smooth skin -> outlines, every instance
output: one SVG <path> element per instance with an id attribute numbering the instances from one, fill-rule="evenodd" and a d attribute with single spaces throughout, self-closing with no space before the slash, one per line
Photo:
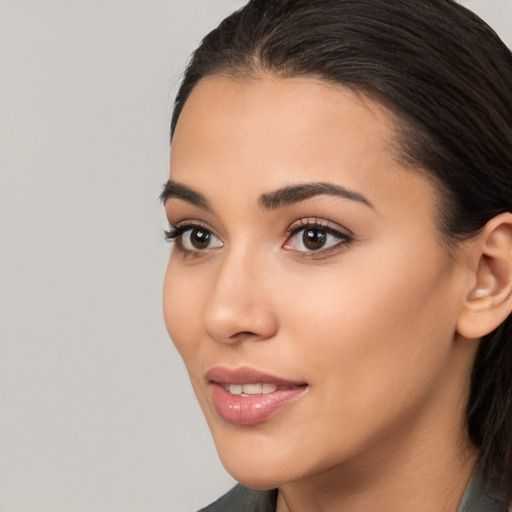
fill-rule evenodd
<path id="1" fill-rule="evenodd" d="M 187 101 L 176 128 L 171 155 L 171 179 L 197 195 L 166 198 L 166 211 L 171 226 L 178 228 L 164 283 L 164 315 L 171 338 L 183 358 L 223 463 L 235 480 L 255 488 L 280 488 L 277 511 L 455 512 L 477 458 L 466 433 L 464 412 L 471 369 L 480 336 L 500 323 L 510 304 L 499 314 L 476 312 L 481 301 L 494 295 L 510 273 L 510 217 L 496 218 L 477 238 L 448 251 L 436 224 L 436 191 L 422 172 L 404 168 L 398 161 L 392 115 L 380 105 L 343 88 L 311 78 L 277 78 L 263 73 L 250 78 L 209 77 L 198 84 Z M 227 424 L 215 410 L 206 373 L 214 366 L 233 368 L 248 366 L 289 380 L 308 383 L 305 393 L 264 422 L 249 426 Z M 322 193 L 270 203 L 263 200 L 280 189 L 318 183 L 341 187 L 349 194 Z M 492 239 L 503 264 L 481 264 L 485 244 Z M 494 279 L 496 265 L 505 270 Z M 476 314 L 483 325 L 474 328 Z"/>

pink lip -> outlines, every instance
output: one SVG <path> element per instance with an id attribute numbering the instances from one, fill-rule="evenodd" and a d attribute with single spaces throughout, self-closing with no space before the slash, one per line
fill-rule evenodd
<path id="1" fill-rule="evenodd" d="M 303 382 L 292 381 L 275 376 L 247 367 L 243 367 L 236 369 L 231 369 L 216 367 L 208 371 L 206 375 L 211 387 L 213 402 L 218 413 L 226 422 L 238 425 L 251 425 L 265 421 L 288 403 L 294 400 L 307 389 L 307 385 Z M 277 390 L 271 393 L 257 394 L 245 396 L 231 394 L 225 386 L 231 384 L 256 384 L 254 383 L 271 384 L 278 386 Z"/>

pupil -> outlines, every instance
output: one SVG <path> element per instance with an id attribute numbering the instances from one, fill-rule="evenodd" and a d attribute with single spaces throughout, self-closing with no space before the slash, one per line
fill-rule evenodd
<path id="1" fill-rule="evenodd" d="M 192 230 L 191 237 L 191 242 L 193 246 L 197 249 L 203 249 L 207 247 L 209 243 L 210 237 L 210 233 L 203 229 L 196 228 Z"/>
<path id="2" fill-rule="evenodd" d="M 305 230 L 303 237 L 303 243 L 308 249 L 313 250 L 322 248 L 326 241 L 326 234 L 324 231 L 316 229 Z"/>

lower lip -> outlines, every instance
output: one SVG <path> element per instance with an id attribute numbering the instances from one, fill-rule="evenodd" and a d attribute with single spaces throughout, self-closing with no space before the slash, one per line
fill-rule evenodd
<path id="1" fill-rule="evenodd" d="M 289 389 L 277 390 L 271 393 L 244 396 L 231 394 L 223 385 L 216 383 L 211 383 L 212 395 L 214 404 L 220 416 L 228 423 L 239 425 L 252 425 L 265 421 L 288 403 L 294 400 L 306 390 L 307 386 L 296 387 Z"/>

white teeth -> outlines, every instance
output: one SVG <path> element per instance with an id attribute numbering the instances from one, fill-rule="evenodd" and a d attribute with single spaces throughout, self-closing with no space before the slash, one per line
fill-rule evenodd
<path id="1" fill-rule="evenodd" d="M 243 386 L 241 385 L 234 384 L 230 384 L 229 386 L 229 390 L 231 394 L 238 395 L 242 394 Z"/>
<path id="2" fill-rule="evenodd" d="M 263 384 L 262 387 L 262 391 L 264 394 L 271 393 L 277 390 L 277 386 L 274 384 Z"/>
<path id="3" fill-rule="evenodd" d="M 244 384 L 243 387 L 243 393 L 249 395 L 257 394 L 261 394 L 262 392 L 262 384 L 258 383 L 254 384 Z"/>
<path id="4" fill-rule="evenodd" d="M 277 385 L 267 383 L 263 384 L 259 383 L 253 383 L 249 384 L 245 384 L 241 385 L 237 384 L 226 384 L 225 387 L 231 394 L 236 395 L 245 395 L 266 394 L 271 393 L 277 390 Z"/>

